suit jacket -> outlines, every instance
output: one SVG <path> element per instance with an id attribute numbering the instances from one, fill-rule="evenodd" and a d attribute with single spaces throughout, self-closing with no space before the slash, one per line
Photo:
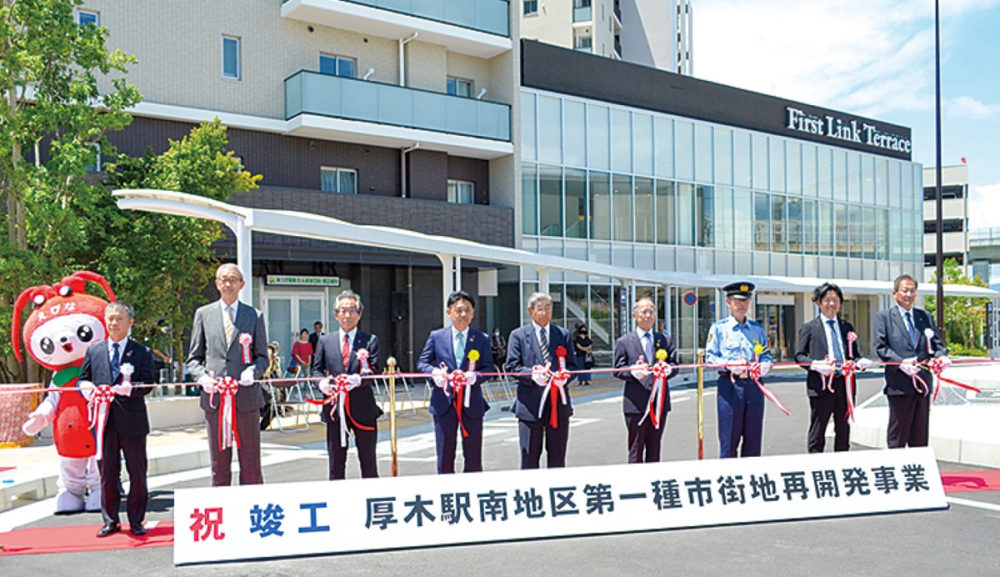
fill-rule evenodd
<path id="1" fill-rule="evenodd" d="M 476 373 L 490 373 L 495 371 L 490 337 L 483 332 L 469 326 L 465 348 L 466 354 L 459 365 L 456 366 L 451 326 L 447 326 L 430 333 L 418 361 L 417 367 L 420 372 L 430 373 L 443 363 L 449 372 L 456 370 L 468 370 L 469 364 L 468 353 L 473 350 L 479 351 L 479 359 L 476 363 Z M 488 378 L 477 376 L 477 384 L 469 389 L 469 407 L 464 409 L 463 416 L 475 419 L 481 418 L 489 408 L 483 397 L 481 387 Z M 432 415 L 441 416 L 452 409 L 452 400 L 448 398 L 442 388 L 434 386 L 432 390 L 429 410 Z"/>
<path id="2" fill-rule="evenodd" d="M 825 322 L 821 315 L 800 326 L 797 339 L 795 353 L 795 361 L 808 371 L 807 380 L 807 392 L 810 397 L 819 396 L 823 394 L 832 395 L 831 391 L 824 389 L 823 376 L 819 372 L 808 369 L 813 360 L 824 360 L 828 354 L 828 343 Z M 854 328 L 852 324 L 839 317 L 837 319 L 841 338 L 840 346 L 846 360 L 856 360 L 861 357 L 858 341 L 849 347 L 847 340 L 848 333 L 853 332 Z"/>
<path id="3" fill-rule="evenodd" d="M 530 373 L 534 365 L 546 365 L 532 322 L 513 331 L 509 337 L 506 364 L 506 371 L 517 373 Z M 518 384 L 517 399 L 514 404 L 514 413 L 519 419 L 531 422 L 540 420 L 541 416 L 539 412 L 544 388 L 536 384 L 529 375 L 517 377 Z M 556 351 L 560 346 L 566 349 L 566 368 L 571 371 L 577 370 L 576 361 L 572 338 L 567 330 L 549 323 L 549 353 L 553 363 L 552 370 L 558 370 Z M 571 395 L 567 393 L 567 404 L 558 403 L 559 419 L 567 418 L 573 414 Z M 572 375 L 570 382 L 576 378 Z"/>
<path id="4" fill-rule="evenodd" d="M 946 349 L 928 313 L 924 310 L 915 308 L 911 309 L 918 340 L 916 347 L 911 345 L 905 323 L 896 305 L 888 309 L 879 311 L 874 318 L 874 350 L 882 361 L 897 362 L 914 357 L 919 361 L 924 361 L 933 357 L 940 357 L 946 355 Z M 918 394 L 913 385 L 913 379 L 900 370 L 898 365 L 885 366 L 884 391 L 886 395 L 914 395 Z M 922 368 L 919 374 L 928 387 L 933 387 L 932 374 L 927 370 Z M 923 332 L 928 328 L 933 330 L 930 346 L 932 353 L 928 353 L 927 338 Z"/>
<path id="5" fill-rule="evenodd" d="M 244 333 L 252 335 L 251 354 L 255 380 L 259 380 L 268 368 L 267 341 L 266 329 L 262 315 L 254 307 L 238 302 L 235 324 L 236 330 L 231 342 L 226 342 L 223 321 L 223 308 L 220 300 L 201 307 L 196 311 L 192 328 L 188 358 L 185 366 L 196 382 L 205 373 L 217 378 L 228 376 L 238 380 L 247 365 L 243 363 L 239 336 Z M 237 410 L 242 412 L 259 410 L 265 403 L 260 383 L 256 382 L 249 386 L 240 386 L 235 398 Z M 209 395 L 202 390 L 200 404 L 203 411 L 215 413 L 220 405 L 218 394 L 214 395 L 214 407 Z"/>
<path id="6" fill-rule="evenodd" d="M 631 375 L 631 370 L 614 371 L 615 377 L 624 381 L 623 402 L 623 408 L 624 414 L 645 414 L 654 381 L 653 375 L 649 375 L 640 381 Z M 643 356 L 647 363 L 654 364 L 656 359 L 647 359 L 638 331 L 633 331 L 617 339 L 614 355 L 614 368 L 625 368 L 630 367 L 638 361 L 639 356 Z M 663 333 L 654 332 L 653 342 L 654 352 L 661 349 L 665 350 L 668 355 L 666 362 L 674 367 L 669 374 L 668 379 L 677 374 L 677 355 L 675 345 L 671 337 Z M 664 402 L 664 412 L 671 411 L 671 406 L 669 391 L 669 384 L 667 384 Z"/>
<path id="7" fill-rule="evenodd" d="M 150 428 L 144 397 L 151 392 L 151 388 L 134 387 L 128 396 L 116 394 L 110 406 L 111 415 L 116 430 L 122 437 L 141 437 L 149 434 Z M 110 341 L 106 340 L 87 348 L 81 369 L 80 380 L 90 381 L 97 385 L 116 385 L 122 382 L 122 373 L 113 374 L 110 361 Z M 120 364 L 130 364 L 135 368 L 131 379 L 132 384 L 155 384 L 155 376 L 152 353 L 149 349 L 130 338 L 121 354 Z"/>
<path id="8" fill-rule="evenodd" d="M 364 332 L 358 329 L 355 334 L 347 367 L 344 367 L 341 351 L 340 331 L 325 334 L 319 340 L 312 361 L 311 376 L 315 378 L 329 376 L 333 377 L 342 374 L 361 374 L 361 363 L 357 356 L 357 350 L 367 349 L 369 354 L 369 365 L 374 374 L 378 374 L 380 357 L 378 337 Z M 348 393 L 352 418 L 361 423 L 372 426 L 383 413 L 375 399 L 372 379 L 364 379 L 359 387 Z M 320 415 L 324 423 L 331 423 L 335 419 L 330 417 L 330 406 L 326 405 Z"/>

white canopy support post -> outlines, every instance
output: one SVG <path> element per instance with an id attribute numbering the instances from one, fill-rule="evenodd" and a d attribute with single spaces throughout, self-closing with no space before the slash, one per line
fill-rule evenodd
<path id="1" fill-rule="evenodd" d="M 454 255 L 440 252 L 437 256 L 442 264 L 442 300 L 444 324 L 447 325 L 449 321 L 446 310 L 447 306 L 447 300 L 449 296 L 454 290 Z"/>
<path id="2" fill-rule="evenodd" d="M 549 269 L 545 268 L 535 267 L 539 275 L 539 292 L 549 293 Z"/>
<path id="3" fill-rule="evenodd" d="M 236 220 L 236 227 L 233 231 L 236 237 L 237 249 L 237 265 L 243 274 L 246 281 L 243 288 L 240 293 L 240 300 L 248 304 L 253 304 L 253 288 L 252 231 L 252 222 L 249 226 L 246 218 L 241 218 Z"/>

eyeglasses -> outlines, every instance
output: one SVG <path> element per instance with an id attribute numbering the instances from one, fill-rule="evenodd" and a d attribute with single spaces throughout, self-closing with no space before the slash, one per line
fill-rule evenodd
<path id="1" fill-rule="evenodd" d="M 656 314 L 656 311 L 652 309 L 640 309 L 635 312 L 636 315 L 644 317 L 653 316 Z"/>
<path id="2" fill-rule="evenodd" d="M 223 277 L 217 277 L 217 282 L 224 284 L 238 284 L 244 280 L 240 278 L 235 276 L 227 276 Z"/>
<path id="3" fill-rule="evenodd" d="M 337 312 L 338 314 L 349 315 L 359 314 L 359 310 L 355 308 L 348 308 L 344 309 L 338 309 Z"/>

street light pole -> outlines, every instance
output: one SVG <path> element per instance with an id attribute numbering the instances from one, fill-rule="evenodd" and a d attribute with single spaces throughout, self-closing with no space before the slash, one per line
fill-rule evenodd
<path id="1" fill-rule="evenodd" d="M 936 277 L 937 281 L 936 290 L 936 322 L 939 334 L 944 335 L 943 255 L 942 174 L 941 129 L 940 35 L 939 0 L 935 0 L 935 86 L 936 154 L 936 187 L 935 191 L 936 205 Z"/>

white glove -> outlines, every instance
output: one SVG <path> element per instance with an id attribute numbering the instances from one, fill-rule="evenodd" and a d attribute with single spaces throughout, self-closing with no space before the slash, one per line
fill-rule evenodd
<path id="1" fill-rule="evenodd" d="M 569 379 L 569 374 L 561 371 L 556 373 L 553 379 L 553 385 L 556 386 L 561 387 L 566 385 Z"/>
<path id="2" fill-rule="evenodd" d="M 354 389 L 360 386 L 362 381 L 361 376 L 356 374 L 352 374 L 347 376 L 348 386 L 348 390 Z"/>
<path id="3" fill-rule="evenodd" d="M 901 371 L 910 376 L 916 376 L 919 372 L 919 368 L 915 365 L 916 360 L 914 357 L 909 359 L 905 359 L 899 367 Z"/>
<path id="4" fill-rule="evenodd" d="M 474 385 L 477 381 L 477 374 L 471 371 L 467 371 L 464 373 L 467 380 L 467 385 L 470 386 Z"/>
<path id="5" fill-rule="evenodd" d="M 132 384 L 123 382 L 122 384 L 114 385 L 112 386 L 112 390 L 116 395 L 129 396 L 132 390 Z"/>
<path id="6" fill-rule="evenodd" d="M 946 356 L 942 356 L 944 357 L 940 357 L 940 362 L 942 363 L 943 369 L 947 369 L 951 367 L 953 363 L 952 363 L 951 359 Z"/>
<path id="7" fill-rule="evenodd" d="M 826 376 L 833 372 L 834 372 L 835 368 L 829 362 L 821 360 L 814 360 L 811 364 L 809 368 L 814 371 L 819 373 L 824 376 Z"/>
<path id="8" fill-rule="evenodd" d="M 203 374 L 198 380 L 198 384 L 203 388 L 204 392 L 210 395 L 214 394 L 216 390 L 216 385 L 217 381 L 213 378 L 207 374 Z"/>
<path id="9" fill-rule="evenodd" d="M 329 396 L 332 394 L 333 390 L 331 383 L 331 379 L 325 378 L 319 381 L 318 388 L 324 395 Z"/>
<path id="10" fill-rule="evenodd" d="M 856 361 L 856 367 L 860 370 L 864 371 L 871 367 L 874 363 L 869 359 L 865 358 L 861 358 Z"/>
<path id="11" fill-rule="evenodd" d="M 773 363 L 769 361 L 765 361 L 760 363 L 760 376 L 763 377 L 767 375 L 773 367 Z"/>
<path id="12" fill-rule="evenodd" d="M 28 418 L 22 426 L 22 431 L 28 436 L 33 436 L 39 433 L 47 424 L 47 420 L 43 414 L 36 410 L 29 414 Z"/>
<path id="13" fill-rule="evenodd" d="M 437 387 L 444 387 L 445 383 L 447 379 L 445 370 L 441 368 L 436 368 L 432 370 L 431 376 L 434 382 Z"/>
<path id="14" fill-rule="evenodd" d="M 532 369 L 532 380 L 539 386 L 546 386 L 547 382 L 547 375 L 548 369 L 541 365 L 535 365 Z"/>
<path id="15" fill-rule="evenodd" d="M 248 386 L 253 385 L 255 378 L 254 371 L 254 367 L 250 366 L 245 369 L 241 374 L 239 380 L 239 384 L 243 386 Z"/>
<path id="16" fill-rule="evenodd" d="M 745 360 L 738 360 L 734 361 L 728 361 L 724 364 L 728 371 L 738 376 L 743 376 L 747 373 L 748 368 L 747 364 Z"/>
<path id="17" fill-rule="evenodd" d="M 96 386 L 93 382 L 81 380 L 77 384 L 80 389 L 80 392 L 84 397 L 89 402 L 95 392 Z"/>
<path id="18" fill-rule="evenodd" d="M 637 363 L 631 367 L 631 375 L 637 380 L 643 380 L 650 372 L 649 366 L 643 358 L 641 355 Z"/>

